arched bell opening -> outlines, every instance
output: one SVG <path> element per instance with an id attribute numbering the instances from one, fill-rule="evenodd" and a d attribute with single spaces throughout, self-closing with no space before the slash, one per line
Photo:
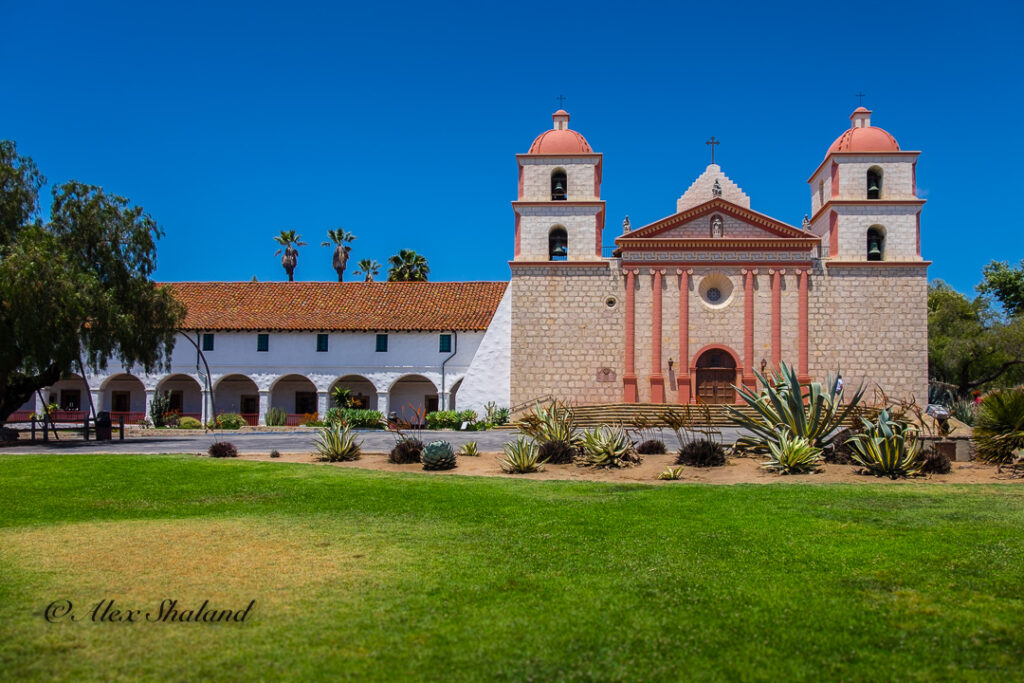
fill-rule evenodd
<path id="1" fill-rule="evenodd" d="M 567 232 L 565 228 L 561 226 L 554 226 L 549 233 L 549 261 L 566 261 L 568 256 L 568 241 Z"/>
<path id="2" fill-rule="evenodd" d="M 867 199 L 880 199 L 882 195 L 882 186 L 883 172 L 880 167 L 874 166 L 867 171 L 866 179 Z"/>
<path id="3" fill-rule="evenodd" d="M 551 179 L 551 200 L 562 201 L 567 200 L 567 175 L 564 169 L 556 169 L 552 172 Z"/>
<path id="4" fill-rule="evenodd" d="M 873 226 L 867 230 L 866 256 L 868 261 L 883 261 L 885 250 L 885 229 L 881 226 Z"/>

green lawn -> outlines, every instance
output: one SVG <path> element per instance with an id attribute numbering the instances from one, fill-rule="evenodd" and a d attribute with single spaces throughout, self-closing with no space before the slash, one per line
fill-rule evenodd
<path id="1" fill-rule="evenodd" d="M 1020 679 L 1024 650 L 1021 579 L 1024 560 L 1024 488 L 1017 486 L 780 486 L 620 485 L 385 473 L 327 467 L 161 456 L 0 456 L 0 671 L 3 677 L 137 679 L 323 678 L 588 679 Z M 86 612 L 100 599 L 115 599 L 116 606 L 152 610 L 166 597 L 197 608 L 205 598 L 218 607 L 255 606 L 245 624 L 91 623 Z M 80 621 L 47 623 L 43 608 L 54 599 L 71 599 Z"/>

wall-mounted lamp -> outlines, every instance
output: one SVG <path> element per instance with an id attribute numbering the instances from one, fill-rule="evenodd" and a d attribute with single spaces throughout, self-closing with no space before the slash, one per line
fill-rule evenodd
<path id="1" fill-rule="evenodd" d="M 668 362 L 668 369 L 671 371 L 673 367 L 674 363 L 673 359 L 669 357 Z"/>

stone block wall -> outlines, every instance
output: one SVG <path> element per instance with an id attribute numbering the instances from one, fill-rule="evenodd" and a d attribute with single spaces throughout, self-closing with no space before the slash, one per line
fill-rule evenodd
<path id="1" fill-rule="evenodd" d="M 876 225 L 884 228 L 885 240 L 883 261 L 911 261 L 920 259 L 917 253 L 917 220 L 916 207 L 875 205 L 837 206 L 839 248 L 837 258 L 841 260 L 867 260 L 867 230 Z"/>
<path id="2" fill-rule="evenodd" d="M 839 167 L 839 199 L 849 199 L 854 200 L 867 199 L 867 171 L 872 167 L 882 168 L 882 190 L 880 201 L 892 199 L 914 199 L 913 176 L 913 159 L 904 155 L 895 157 L 876 154 L 861 156 L 845 155 L 836 157 Z"/>
<path id="3" fill-rule="evenodd" d="M 588 201 L 599 198 L 595 194 L 595 167 L 601 158 L 597 155 L 578 157 L 539 157 L 528 159 L 520 159 L 523 177 L 523 195 L 519 198 L 523 201 L 551 201 L 551 178 L 554 170 L 561 169 L 565 171 L 567 176 L 567 201 Z"/>
<path id="4" fill-rule="evenodd" d="M 511 402 L 513 406 L 548 394 L 577 403 L 604 403 L 620 401 L 622 396 L 624 287 L 617 260 L 597 262 L 592 266 L 572 266 L 556 263 L 541 267 L 512 265 L 511 290 Z M 599 377 L 599 373 L 607 367 L 613 375 Z M 607 299 L 615 299 L 612 307 L 607 306 Z"/>
<path id="5" fill-rule="evenodd" d="M 601 205 L 585 206 L 568 206 L 554 202 L 541 207 L 520 207 L 520 252 L 516 260 L 533 261 L 548 261 L 549 237 L 552 228 L 559 225 L 565 228 L 568 236 L 568 261 L 593 260 L 601 258 L 596 249 L 597 231 L 597 215 L 601 209 Z"/>

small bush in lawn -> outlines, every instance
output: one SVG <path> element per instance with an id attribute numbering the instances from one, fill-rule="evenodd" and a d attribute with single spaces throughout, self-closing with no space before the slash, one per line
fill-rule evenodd
<path id="1" fill-rule="evenodd" d="M 698 467 L 711 467 L 724 466 L 726 462 L 726 453 L 724 448 L 719 444 L 707 439 L 699 439 L 687 443 L 680 450 L 676 464 Z"/>
<path id="2" fill-rule="evenodd" d="M 318 459 L 330 462 L 351 461 L 359 459 L 361 455 L 361 444 L 355 440 L 355 435 L 348 426 L 340 423 L 335 423 L 319 429 L 314 444 L 318 454 Z"/>
<path id="3" fill-rule="evenodd" d="M 272 449 L 269 454 L 270 459 L 271 458 L 280 458 L 280 452 L 276 449 Z"/>
<path id="4" fill-rule="evenodd" d="M 469 441 L 462 445 L 458 452 L 458 456 L 479 457 L 479 451 L 476 441 Z"/>
<path id="5" fill-rule="evenodd" d="M 550 441 L 539 444 L 539 456 L 542 462 L 553 464 L 568 464 L 573 463 L 575 459 L 579 454 L 579 449 L 571 444 L 564 441 Z"/>
<path id="6" fill-rule="evenodd" d="M 505 456 L 497 459 L 502 470 L 509 474 L 532 473 L 540 471 L 542 462 L 537 444 L 521 436 L 514 442 L 506 443 L 503 448 Z"/>
<path id="7" fill-rule="evenodd" d="M 268 426 L 285 426 L 287 419 L 287 413 L 282 409 L 278 407 L 270 407 L 265 415 L 265 424 Z"/>
<path id="8" fill-rule="evenodd" d="M 222 429 L 235 430 L 247 426 L 247 422 L 238 413 L 224 413 L 216 416 L 216 422 L 217 428 Z"/>
<path id="9" fill-rule="evenodd" d="M 389 455 L 388 461 L 395 464 L 403 464 L 420 463 L 422 458 L 422 452 L 424 445 L 422 441 L 418 439 L 409 437 L 405 437 L 398 440 Z"/>
<path id="10" fill-rule="evenodd" d="M 929 449 L 923 455 L 923 462 L 921 472 L 925 474 L 947 474 L 951 472 L 952 468 L 951 460 L 948 455 L 935 449 Z"/>
<path id="11" fill-rule="evenodd" d="M 231 442 L 216 442 L 211 444 L 208 450 L 208 456 L 215 458 L 224 458 L 229 457 L 233 458 L 238 456 L 236 447 Z"/>
<path id="12" fill-rule="evenodd" d="M 658 439 L 648 439 L 639 444 L 636 448 L 636 452 L 643 455 L 659 454 L 663 454 L 667 452 L 664 442 Z"/>
<path id="13" fill-rule="evenodd" d="M 684 472 L 684 466 L 681 465 L 677 466 L 669 466 L 657 476 L 659 480 L 677 480 L 681 478 Z"/>
<path id="14" fill-rule="evenodd" d="M 178 423 L 178 427 L 181 429 L 201 429 L 203 425 L 199 420 L 191 417 L 181 417 Z"/>

